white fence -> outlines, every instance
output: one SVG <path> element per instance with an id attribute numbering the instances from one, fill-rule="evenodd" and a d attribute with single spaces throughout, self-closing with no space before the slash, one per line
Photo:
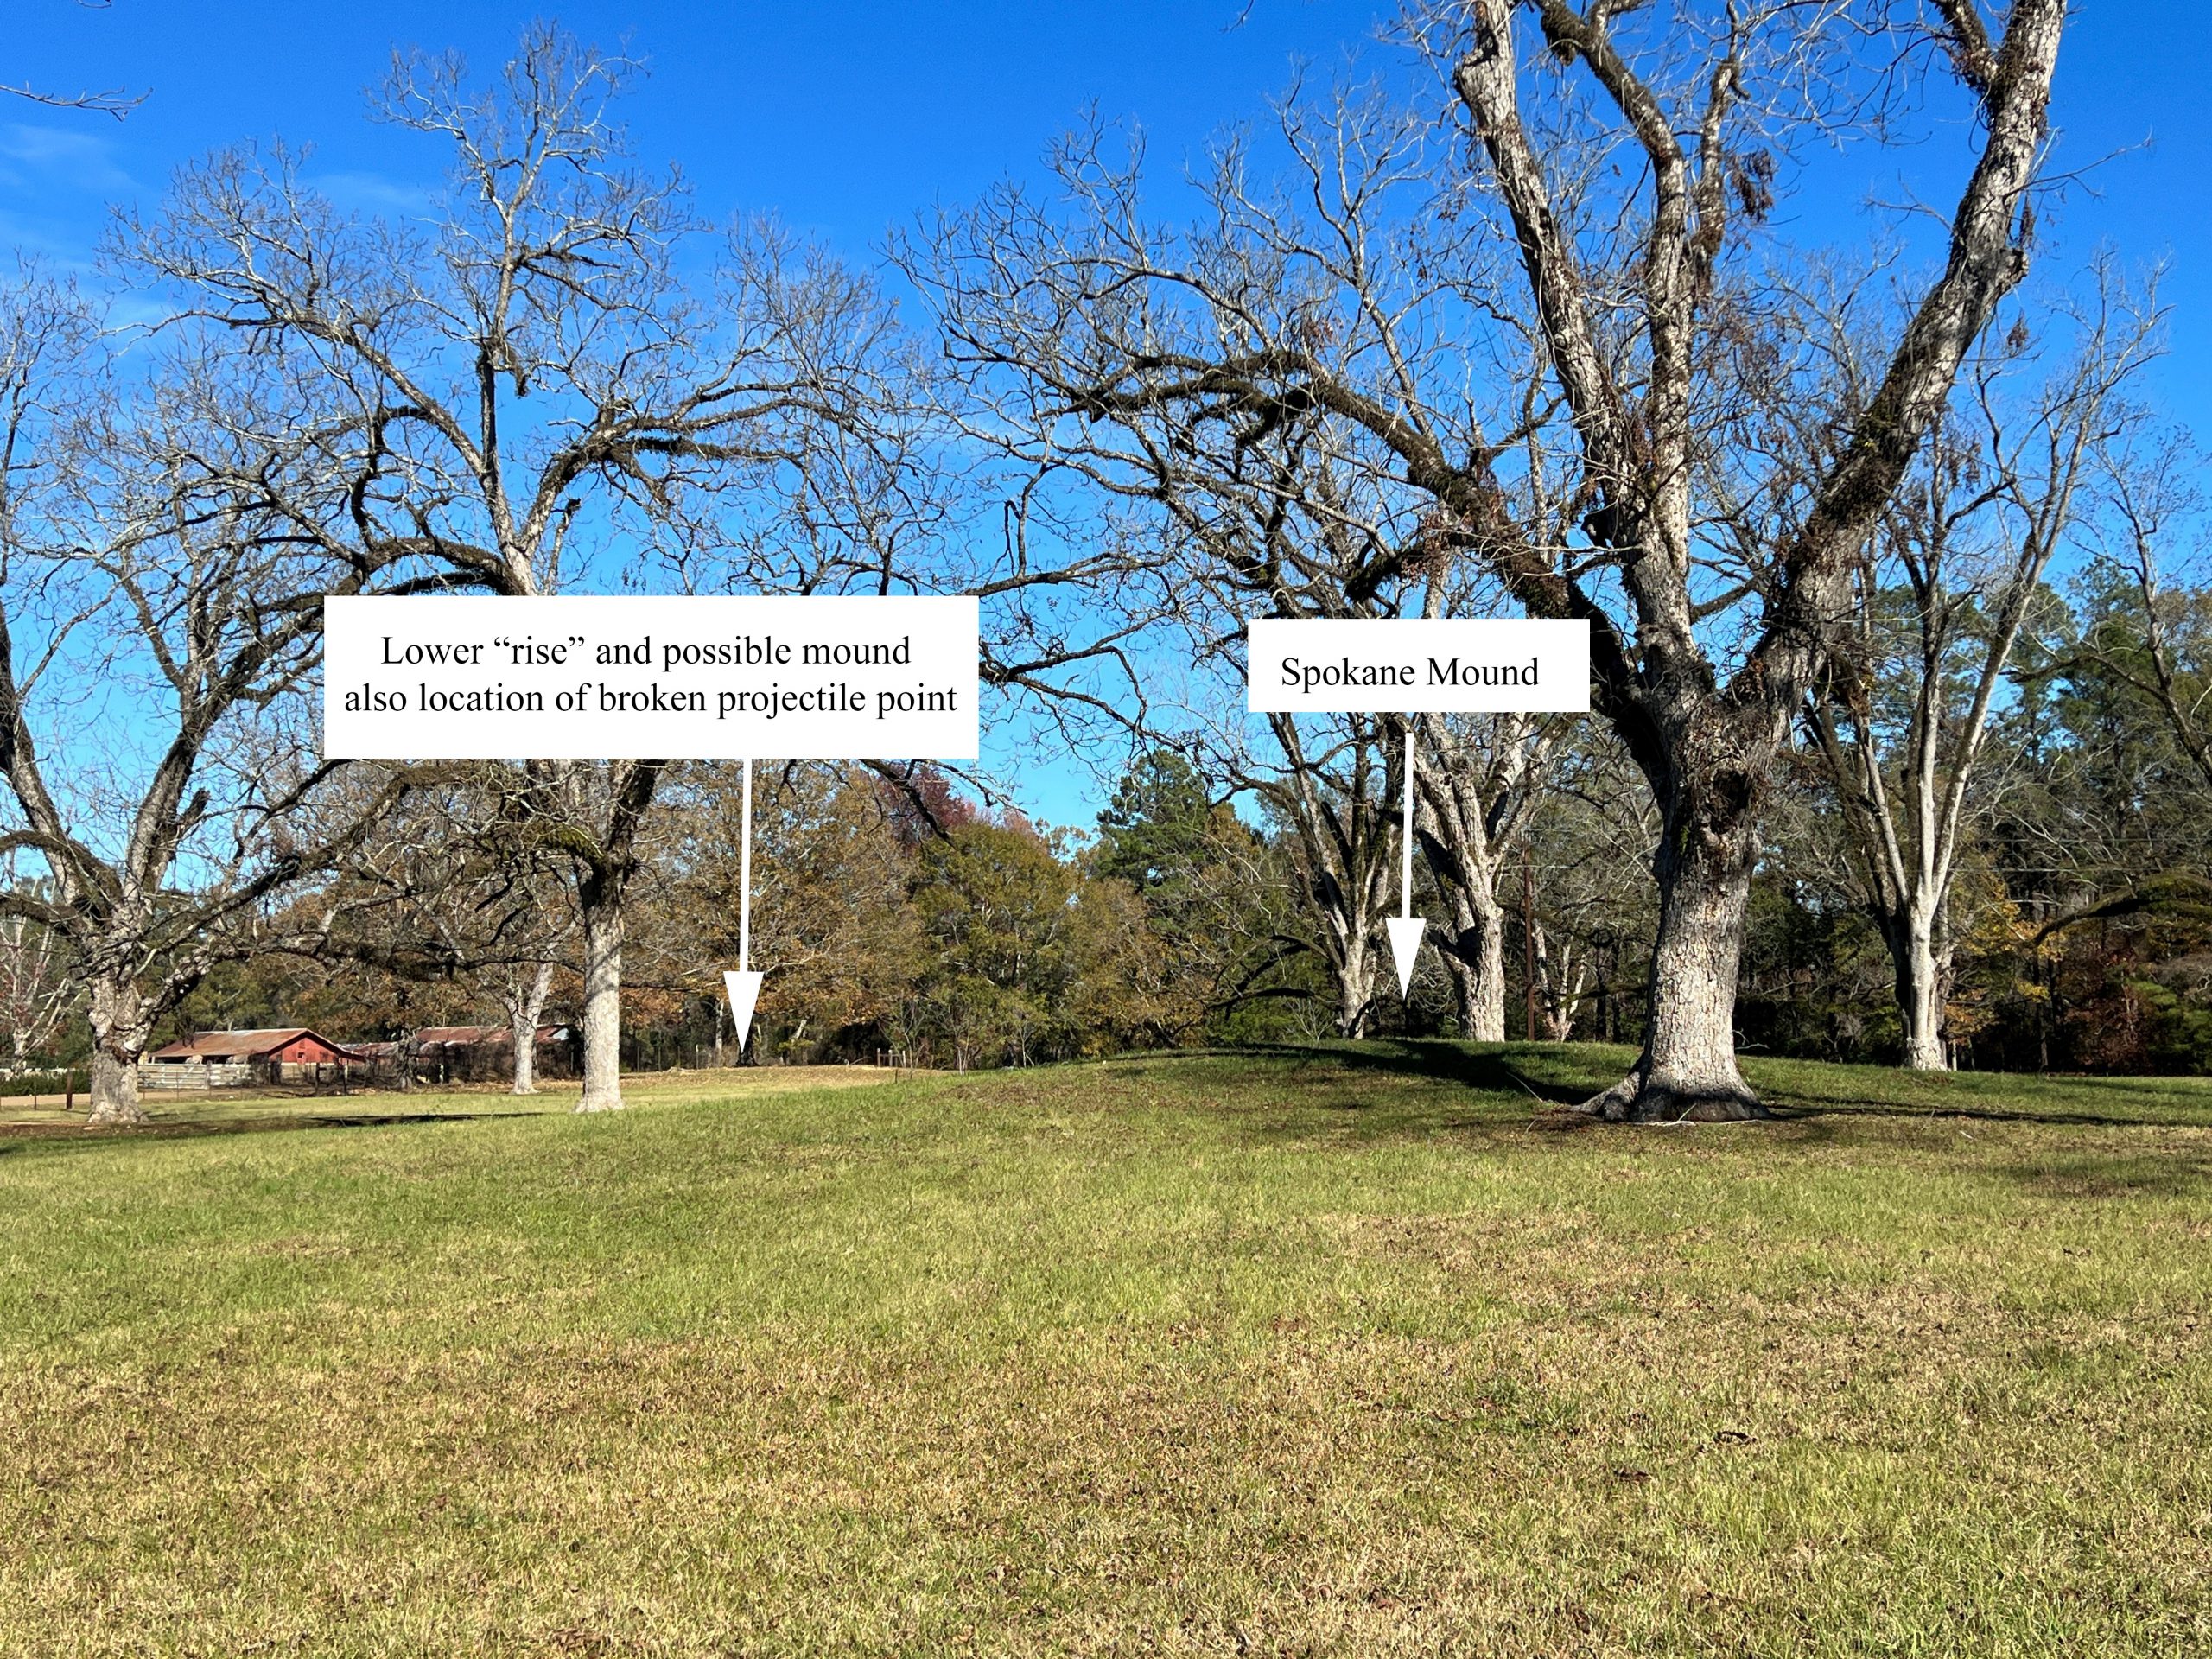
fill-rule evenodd
<path id="1" fill-rule="evenodd" d="M 140 1089 L 200 1089 L 245 1085 L 254 1080 L 256 1068 L 247 1064 L 170 1064 L 142 1062 L 137 1068 Z"/>

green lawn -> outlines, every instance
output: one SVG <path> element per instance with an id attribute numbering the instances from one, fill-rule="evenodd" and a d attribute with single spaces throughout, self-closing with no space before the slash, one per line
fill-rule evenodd
<path id="1" fill-rule="evenodd" d="M 42 1654 L 1441 1653 L 2074 1656 L 2212 1653 L 2212 1084 L 1945 1077 L 1777 1063 L 1751 1068 L 1786 1121 L 1716 1128 L 1553 1129 L 1531 1115 L 1619 1067 L 1614 1051 L 1375 1046 L 887 1081 L 701 1072 L 639 1086 L 636 1111 L 585 1118 L 487 1094 L 162 1106 L 167 1134 L 98 1138 L 36 1124 L 0 1129 L 0 1651 Z"/>

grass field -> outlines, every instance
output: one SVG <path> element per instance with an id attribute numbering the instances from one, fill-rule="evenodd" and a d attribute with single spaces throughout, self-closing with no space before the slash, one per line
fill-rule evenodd
<path id="1" fill-rule="evenodd" d="M 2167 1656 L 2212 1651 L 2212 1084 L 1949 1077 L 1777 1064 L 1751 1068 L 1786 1121 L 1719 1128 L 1552 1129 L 1531 1113 L 1605 1079 L 1627 1057 L 1596 1048 L 1433 1046 L 1143 1059 L 965 1077 L 755 1072 L 640 1080 L 634 1112 L 584 1118 L 490 1094 L 156 1103 L 161 1134 L 99 1138 L 16 1111 L 0 1141 L 0 1652 L 54 1655 L 1029 1653 Z"/>

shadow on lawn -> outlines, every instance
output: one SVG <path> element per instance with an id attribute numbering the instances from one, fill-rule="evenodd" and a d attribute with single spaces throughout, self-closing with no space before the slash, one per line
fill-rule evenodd
<path id="1" fill-rule="evenodd" d="M 2003 1166 L 1992 1173 L 2037 1196 L 2090 1199 L 2147 1198 L 2179 1200 L 2198 1198 L 2212 1183 L 2212 1166 L 2196 1160 L 2164 1156 L 2126 1156 L 2039 1160 Z"/>
<path id="2" fill-rule="evenodd" d="M 1789 1078 L 1753 1079 L 1777 1120 L 1808 1125 L 1822 1117 L 1878 1117 L 1911 1120 L 1948 1119 L 2085 1128 L 2212 1128 L 2212 1093 L 2202 1099 L 2176 1100 L 2173 1079 L 2067 1078 L 2059 1084 L 2094 1095 L 2120 1109 L 2090 1109 L 1992 1103 L 1986 1095 L 2008 1086 L 2036 1093 L 2053 1085 L 2044 1078 L 2000 1079 L 1990 1074 L 1959 1073 L 1915 1079 L 1934 1097 L 1916 1102 L 1868 1094 L 1824 1093 L 1792 1085 Z M 1527 1103 L 1532 1112 L 1559 1124 L 1558 1108 L 1575 1106 L 1611 1083 L 1634 1058 L 1632 1050 L 1529 1043 L 1478 1047 L 1446 1039 L 1388 1039 L 1354 1044 L 1268 1044 L 1232 1051 L 1303 1064 L 1431 1078 Z M 1497 1127 L 1496 1119 L 1440 1122 L 1439 1128 Z M 1330 1110 L 1362 1109 L 1362 1102 L 1336 1103 Z"/>
<path id="3" fill-rule="evenodd" d="M 493 1112 L 359 1113 L 272 1114 L 252 1117 L 196 1121 L 161 1121 L 130 1128 L 91 1128 L 81 1121 L 35 1123 L 0 1124 L 0 1155 L 39 1141 L 89 1145 L 111 1141 L 178 1139 L 304 1129 L 365 1128 L 474 1122 L 501 1118 L 545 1116 L 542 1109 Z"/>
<path id="4" fill-rule="evenodd" d="M 1951 1103 L 1923 1104 L 1850 1097 L 1795 1096 L 1785 1091 L 1762 1091 L 1767 1104 L 1777 1120 L 1801 1122 L 1824 1117 L 1877 1117 L 1913 1120 L 1962 1119 L 1974 1122 L 2014 1122 L 2056 1127 L 2178 1128 L 2212 1127 L 2212 1114 L 2203 1117 L 2174 1116 L 2131 1116 L 2072 1111 L 2038 1111 L 1980 1107 Z"/>
<path id="5" fill-rule="evenodd" d="M 1249 1051 L 1278 1058 L 1333 1063 L 1351 1070 L 1377 1070 L 1395 1074 L 1427 1077 L 1504 1096 L 1520 1096 L 1546 1106 L 1578 1104 L 1612 1079 L 1584 1073 L 1572 1063 L 1574 1057 L 1534 1044 L 1478 1049 L 1443 1039 L 1389 1039 L 1343 1046 L 1262 1045 Z"/>
<path id="6" fill-rule="evenodd" d="M 1785 1076 L 1755 1080 L 1777 1115 L 1796 1117 L 1822 1115 L 1967 1120 L 2030 1123 L 2058 1127 L 2164 1128 L 2212 1128 L 2212 1091 L 2200 1090 L 2197 1079 L 2065 1077 L 1981 1073 L 1914 1074 L 1884 1071 L 1878 1076 L 1913 1078 L 1913 1085 L 1929 1096 L 1915 1101 L 1873 1092 L 1831 1094 Z M 2058 1090 L 2084 1100 L 2083 1105 L 2050 1103 L 2046 1096 Z"/>
<path id="7" fill-rule="evenodd" d="M 1263 1044 L 1236 1050 L 1236 1054 L 1330 1069 L 1349 1084 L 1360 1076 L 1424 1078 L 1459 1086 L 1482 1097 L 1481 1110 L 1470 1112 L 1467 1096 L 1419 1094 L 1382 1102 L 1357 1096 L 1316 1095 L 1305 1103 L 1311 1111 L 1340 1122 L 1351 1116 L 1361 1135 L 1389 1135 L 1410 1130 L 1490 1133 L 1525 1130 L 1532 1116 L 1557 1117 L 1560 1109 L 1585 1100 L 1604 1084 L 1586 1078 L 1572 1057 L 1541 1051 L 1537 1046 L 1477 1048 L 1445 1040 L 1390 1039 L 1357 1044 Z M 1312 1126 L 1279 1119 L 1269 1132 L 1294 1136 Z"/>

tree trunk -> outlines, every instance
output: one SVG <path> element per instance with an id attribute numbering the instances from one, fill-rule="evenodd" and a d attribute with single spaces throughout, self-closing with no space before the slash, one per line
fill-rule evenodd
<path id="1" fill-rule="evenodd" d="M 143 1125 L 150 1121 L 140 1101 L 137 1067 L 151 1028 L 137 988 L 117 980 L 94 980 L 87 1008 L 93 1035 L 86 1128 Z"/>
<path id="2" fill-rule="evenodd" d="M 1342 955 L 1333 965 L 1338 1003 L 1336 1022 L 1340 1037 L 1351 1039 L 1363 1039 L 1367 1033 L 1369 1017 L 1372 1007 L 1374 972 L 1370 937 L 1353 931 L 1344 938 Z"/>
<path id="3" fill-rule="evenodd" d="M 1653 870 L 1660 890 L 1660 918 L 1649 981 L 1649 1020 L 1643 1051 L 1626 1077 L 1580 1108 L 1611 1122 L 1726 1122 L 1770 1116 L 1741 1076 L 1735 1056 L 1733 1015 L 1751 871 L 1757 852 L 1757 801 L 1761 780 L 1739 764 L 1715 766 L 1683 782 L 1669 810 Z"/>
<path id="4" fill-rule="evenodd" d="M 552 963 L 539 963 L 527 990 L 512 999 L 509 1007 L 513 1052 L 512 1095 L 524 1096 L 536 1093 L 534 1079 L 536 1032 L 548 995 L 554 971 Z"/>
<path id="5" fill-rule="evenodd" d="M 620 1109 L 624 1106 L 620 1081 L 620 962 L 624 931 L 620 888 L 599 877 L 588 877 L 579 887 L 583 940 L 583 1083 L 576 1110 L 580 1112 Z"/>
<path id="6" fill-rule="evenodd" d="M 1950 952 L 1947 945 L 1938 946 L 1929 918 L 1915 916 L 1883 918 L 1894 966 L 1897 1000 L 1902 1019 L 1904 1043 L 1903 1066 L 1917 1071 L 1946 1071 L 1950 1065 L 1942 1032 L 1951 979 Z"/>
<path id="7" fill-rule="evenodd" d="M 1455 939 L 1444 953 L 1452 973 L 1463 1031 L 1471 1040 L 1503 1043 L 1506 1038 L 1506 987 L 1503 912 L 1497 904 L 1482 905 L 1469 888 L 1459 888 L 1453 893 Z"/>
<path id="8" fill-rule="evenodd" d="M 1577 1018 L 1576 1010 L 1589 975 L 1588 962 L 1574 963 L 1571 944 L 1559 950 L 1556 969 L 1549 937 L 1541 923 L 1530 923 L 1537 984 L 1541 994 L 1540 1017 L 1548 1041 L 1563 1044 L 1570 1039 Z"/>

